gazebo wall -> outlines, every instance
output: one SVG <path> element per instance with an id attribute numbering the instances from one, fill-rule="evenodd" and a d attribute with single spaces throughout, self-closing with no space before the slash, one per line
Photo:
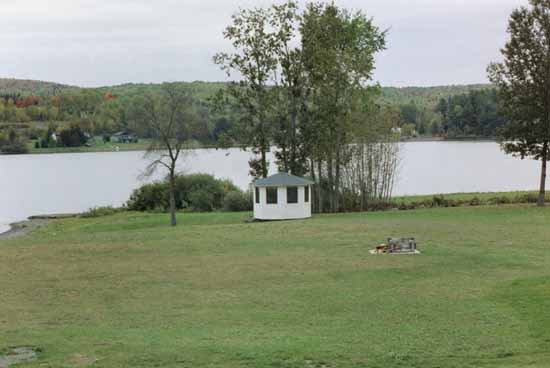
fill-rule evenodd
<path id="1" fill-rule="evenodd" d="M 262 220 L 279 220 L 302 219 L 311 217 L 311 187 L 310 190 L 309 202 L 305 204 L 305 187 L 303 186 L 298 187 L 298 203 L 292 204 L 287 203 L 287 187 L 278 187 L 277 204 L 267 204 L 267 192 L 266 187 L 259 187 L 260 197 L 260 203 L 256 203 L 256 199 L 254 196 L 254 218 Z"/>

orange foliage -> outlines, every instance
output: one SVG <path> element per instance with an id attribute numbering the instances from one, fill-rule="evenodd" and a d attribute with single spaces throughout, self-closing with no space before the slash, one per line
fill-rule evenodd
<path id="1" fill-rule="evenodd" d="M 109 101 L 116 100 L 117 97 L 116 96 L 111 93 L 113 92 L 106 92 L 104 96 L 104 100 Z"/>
<path id="2" fill-rule="evenodd" d="M 40 100 L 37 96 L 27 96 L 21 99 L 20 99 L 15 102 L 15 106 L 18 108 L 25 108 L 30 106 L 37 105 L 39 104 Z"/>

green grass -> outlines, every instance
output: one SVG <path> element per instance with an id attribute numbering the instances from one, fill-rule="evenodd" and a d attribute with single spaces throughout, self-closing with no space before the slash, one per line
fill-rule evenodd
<path id="1" fill-rule="evenodd" d="M 91 219 L 69 219 L 56 222 L 26 237 L 0 242 L 0 348 L 17 345 L 42 347 L 41 359 L 24 367 L 75 367 L 93 363 L 98 367 L 542 367 L 550 365 L 550 210 L 518 205 L 514 206 L 449 208 L 317 216 L 310 220 L 289 222 L 244 223 L 247 213 L 180 214 L 178 228 L 169 228 L 167 215 L 126 213 Z M 371 256 L 367 250 L 390 236 L 416 236 L 423 254 L 418 256 Z"/>

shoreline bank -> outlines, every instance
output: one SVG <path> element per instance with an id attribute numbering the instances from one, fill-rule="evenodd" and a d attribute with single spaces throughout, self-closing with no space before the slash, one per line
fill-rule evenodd
<path id="1" fill-rule="evenodd" d="M 535 203 L 538 197 L 538 191 L 534 190 L 527 190 L 523 191 L 489 192 L 449 193 L 443 193 L 420 195 L 409 195 L 401 196 L 397 195 L 392 198 L 394 206 L 393 210 L 405 210 L 430 207 L 430 202 L 432 207 L 451 207 L 468 205 L 469 206 L 477 206 L 522 203 Z M 30 231 L 43 226 L 54 220 L 60 219 L 75 218 L 81 216 L 81 213 L 66 213 L 62 214 L 50 214 L 30 216 L 25 220 L 19 221 L 9 224 L 8 230 L 0 233 L 0 240 L 10 239 L 27 234 Z M 547 193 L 547 200 L 550 201 L 550 193 Z M 364 212 L 377 212 L 372 210 Z"/>
<path id="2" fill-rule="evenodd" d="M 9 229 L 4 232 L 0 232 L 0 240 L 6 240 L 15 238 L 21 236 L 26 235 L 30 231 L 41 227 L 47 224 L 53 220 L 59 219 L 74 218 L 79 216 L 79 214 L 48 214 L 42 215 L 31 216 L 24 220 L 15 222 L 8 225 Z"/>

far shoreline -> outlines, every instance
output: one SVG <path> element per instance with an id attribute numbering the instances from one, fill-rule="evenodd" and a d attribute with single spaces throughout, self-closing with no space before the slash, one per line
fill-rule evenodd
<path id="1" fill-rule="evenodd" d="M 6 154 L 0 153 L 0 157 L 5 156 L 45 155 L 60 154 L 89 153 L 112 153 L 135 152 L 142 152 L 147 150 L 147 146 L 133 147 L 129 147 L 119 146 L 119 149 L 109 149 L 89 147 L 74 147 L 60 148 L 30 149 L 28 153 L 10 154 Z M 423 143 L 436 142 L 440 143 L 451 142 L 478 143 L 482 143 L 493 142 L 497 143 L 497 139 L 493 137 L 463 137 L 450 138 L 434 137 L 418 137 L 414 138 L 402 138 L 399 143 Z M 190 149 L 208 149 L 223 150 L 244 148 L 242 145 L 237 145 L 226 147 L 222 147 L 214 145 L 202 145 L 202 144 Z"/>

